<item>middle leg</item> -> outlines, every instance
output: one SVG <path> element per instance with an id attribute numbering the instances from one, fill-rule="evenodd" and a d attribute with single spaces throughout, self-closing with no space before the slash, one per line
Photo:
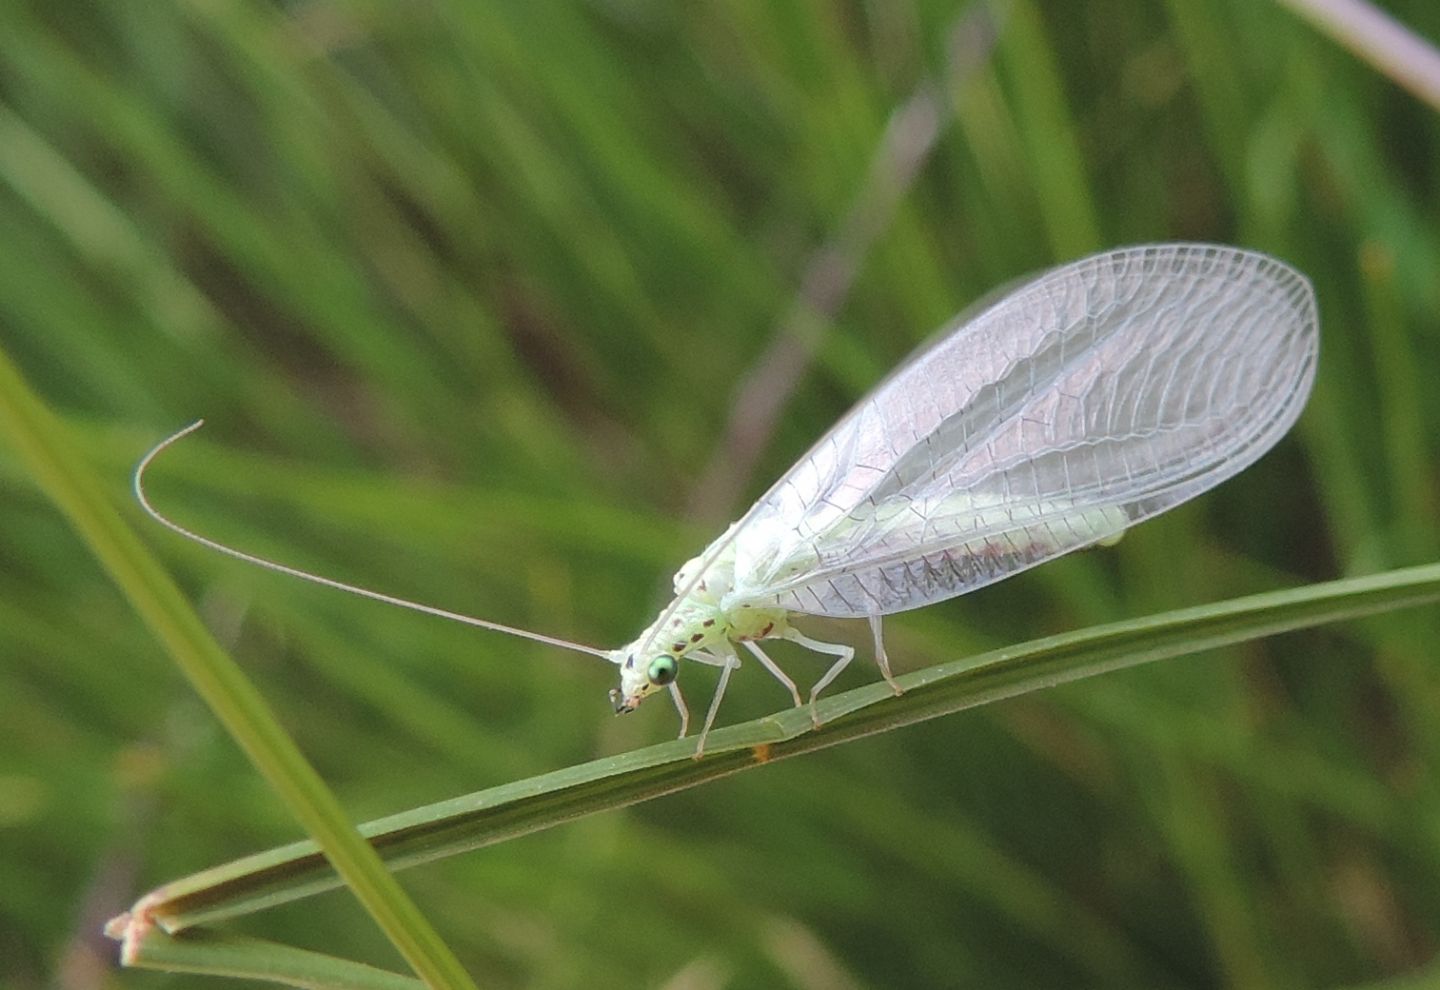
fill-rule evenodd
<path id="1" fill-rule="evenodd" d="M 818 728 L 821 724 L 816 705 L 819 694 L 839 675 L 852 660 L 855 652 L 853 648 L 842 644 L 827 643 L 809 638 L 792 627 L 782 634 L 784 638 L 814 651 L 837 657 L 833 664 L 811 689 L 809 699 L 811 719 L 814 726 Z"/>
<path id="2" fill-rule="evenodd" d="M 744 645 L 760 662 L 789 692 L 794 702 L 795 707 L 801 707 L 803 703 L 795 683 L 755 642 L 746 640 Z"/>

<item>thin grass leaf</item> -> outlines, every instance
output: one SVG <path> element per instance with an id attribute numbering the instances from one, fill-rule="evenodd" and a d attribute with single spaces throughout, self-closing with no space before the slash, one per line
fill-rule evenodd
<path id="1" fill-rule="evenodd" d="M 609 757 L 405 812 L 360 827 L 386 862 L 397 869 L 448 857 L 588 815 L 668 794 L 778 760 L 1090 676 L 1317 625 L 1440 601 L 1440 563 L 1184 609 L 1049 637 L 900 676 L 905 693 L 896 698 L 882 682 L 821 700 L 819 709 L 825 724 L 814 730 L 807 709 L 793 709 L 712 732 L 704 759 L 693 760 L 694 741 L 679 740 Z M 249 913 L 334 888 L 339 884 L 312 843 L 299 842 L 244 858 L 161 886 L 138 901 L 131 911 L 173 932 Z"/>
<path id="2" fill-rule="evenodd" d="M 125 965 L 136 968 L 267 981 L 310 990 L 424 990 L 424 982 L 367 965 L 260 939 L 202 930 L 193 930 L 175 937 L 151 926 L 127 940 L 121 957 Z"/>

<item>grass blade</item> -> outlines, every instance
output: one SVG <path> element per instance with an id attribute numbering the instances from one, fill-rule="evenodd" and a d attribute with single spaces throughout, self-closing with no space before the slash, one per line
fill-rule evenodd
<path id="1" fill-rule="evenodd" d="M 1097 674 L 1323 624 L 1440 601 L 1440 564 L 1430 564 L 1184 609 L 1044 638 L 900 676 L 906 694 L 896 698 L 882 682 L 822 700 L 823 727 L 813 730 L 806 709 L 795 709 L 712 732 L 704 759 L 692 760 L 693 740 L 674 741 L 511 783 L 377 820 L 360 827 L 387 863 L 397 869 L 451 856 L 594 813 L 661 796 L 767 763 Z M 142 898 L 134 910 L 171 931 L 246 914 L 338 886 L 312 842 L 300 842 L 250 856 L 167 884 Z"/>
<path id="2" fill-rule="evenodd" d="M 421 981 L 363 964 L 260 939 L 195 929 L 182 936 L 171 936 L 151 926 L 127 940 L 122 958 L 125 965 L 137 968 L 259 980 L 315 990 L 420 990 L 425 986 Z"/>

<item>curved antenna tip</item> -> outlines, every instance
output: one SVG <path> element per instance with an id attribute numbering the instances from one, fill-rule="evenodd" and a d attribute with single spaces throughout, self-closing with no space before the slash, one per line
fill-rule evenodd
<path id="1" fill-rule="evenodd" d="M 144 474 L 156 457 L 178 441 L 198 430 L 205 422 L 203 417 L 164 439 L 145 454 L 137 464 L 133 476 L 133 489 L 140 506 L 153 520 L 186 539 L 233 558 L 279 573 L 402 608 L 598 657 L 616 663 L 609 651 L 408 600 L 305 571 L 251 554 L 221 543 L 193 531 L 170 519 L 153 507 L 144 490 Z"/>
<path id="2" fill-rule="evenodd" d="M 140 460 L 135 467 L 132 478 L 132 486 L 138 501 L 147 514 L 163 524 L 170 526 L 169 521 L 160 515 L 150 503 L 144 491 L 143 476 L 150 465 L 159 454 L 180 440 L 196 431 L 204 425 L 206 419 L 202 417 L 162 440 L 148 451 Z"/>

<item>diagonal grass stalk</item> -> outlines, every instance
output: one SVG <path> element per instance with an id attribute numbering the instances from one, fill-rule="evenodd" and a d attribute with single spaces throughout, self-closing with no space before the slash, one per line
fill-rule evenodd
<path id="1" fill-rule="evenodd" d="M 6 436 L 41 488 L 51 498 L 243 750 L 318 845 L 403 956 L 429 986 L 461 989 L 473 986 L 460 964 L 346 817 L 342 807 L 279 724 L 257 689 L 217 644 L 179 590 L 107 500 L 102 485 L 70 445 L 61 424 L 32 391 L 4 352 L 0 352 L 0 435 Z"/>
<path id="2" fill-rule="evenodd" d="M 1208 604 L 1048 637 L 916 671 L 898 678 L 906 693 L 896 698 L 882 682 L 823 699 L 819 707 L 826 724 L 813 729 L 807 710 L 794 709 L 714 731 L 704 759 L 693 760 L 693 741 L 677 740 L 593 761 L 408 811 L 360 826 L 382 858 L 395 870 L 455 855 L 588 815 L 683 790 L 757 766 L 1086 677 L 1310 627 L 1440 601 L 1440 563 Z M 166 884 L 142 898 L 133 909 L 171 932 L 240 916 L 335 888 L 339 883 L 313 842 L 298 842 L 237 860 Z"/>

